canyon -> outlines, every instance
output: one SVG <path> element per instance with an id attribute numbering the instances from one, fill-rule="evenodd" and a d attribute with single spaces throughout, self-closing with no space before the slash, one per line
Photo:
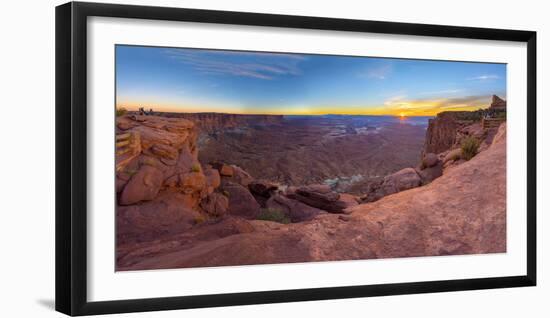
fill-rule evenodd
<path id="1" fill-rule="evenodd" d="M 506 128 L 505 119 L 489 126 L 485 117 L 488 111 L 477 112 L 444 112 L 431 119 L 370 118 L 358 116 L 336 116 L 296 117 L 260 115 L 202 114 L 156 114 L 147 116 L 131 112 L 117 118 L 116 193 L 116 267 L 117 271 L 175 268 L 422 256 L 497 253 L 506 252 Z M 480 145 L 470 157 L 465 154 L 464 140 L 474 140 Z M 493 104 L 505 109 L 505 101 L 493 98 Z"/>

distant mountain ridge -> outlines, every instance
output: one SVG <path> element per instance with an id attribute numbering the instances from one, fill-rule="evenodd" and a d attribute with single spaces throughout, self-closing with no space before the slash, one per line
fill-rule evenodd
<path id="1" fill-rule="evenodd" d="M 216 113 L 208 112 L 210 113 L 187 113 L 165 112 L 160 113 L 156 111 L 155 115 L 171 118 L 182 118 L 194 122 L 201 132 L 211 133 L 225 129 L 231 128 L 235 128 L 248 125 L 269 124 L 277 124 L 283 121 L 283 115 L 268 115 L 246 114 L 238 114 Z"/>

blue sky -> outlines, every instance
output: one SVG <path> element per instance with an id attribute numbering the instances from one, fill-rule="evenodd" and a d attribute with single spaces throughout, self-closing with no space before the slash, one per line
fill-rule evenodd
<path id="1" fill-rule="evenodd" d="M 258 113 L 301 114 L 347 114 L 432 115 L 443 110 L 467 110 L 487 107 L 492 93 L 506 98 L 506 65 L 498 64 L 378 58 L 301 54 L 289 54 L 235 51 L 129 46 L 116 45 L 116 58 L 117 107 L 132 109 L 142 106 L 158 110 L 192 112 Z"/>

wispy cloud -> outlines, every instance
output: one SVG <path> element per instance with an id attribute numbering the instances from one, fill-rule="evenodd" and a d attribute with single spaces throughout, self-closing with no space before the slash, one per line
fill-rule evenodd
<path id="1" fill-rule="evenodd" d="M 387 64 L 378 65 L 371 67 L 368 68 L 359 74 L 359 77 L 374 79 L 383 80 L 389 77 L 393 70 L 393 66 L 389 63 L 385 63 Z"/>
<path id="2" fill-rule="evenodd" d="M 270 80 L 278 76 L 289 75 L 301 75 L 302 71 L 299 67 L 299 63 L 307 59 L 305 56 L 296 54 L 247 52 L 227 51 L 212 51 L 180 49 L 172 49 L 164 51 L 166 55 L 181 62 L 191 66 L 196 70 L 204 74 L 213 75 L 229 75 L 253 78 L 265 80 Z"/>
<path id="3" fill-rule="evenodd" d="M 308 58 L 301 54 L 282 53 L 270 52 L 258 52 L 240 51 L 218 50 L 209 50 L 205 52 L 208 52 L 209 54 L 216 55 L 234 56 L 243 57 L 256 57 L 263 58 L 267 57 L 284 58 L 295 60 L 305 60 Z"/>
<path id="4" fill-rule="evenodd" d="M 397 97 L 388 99 L 380 110 L 388 114 L 399 113 L 403 113 L 407 115 L 434 115 L 440 112 L 445 111 L 472 110 L 487 107 L 490 102 L 490 95 L 478 95 L 476 96 L 470 96 L 455 98 L 423 98 L 409 99 L 402 97 Z"/>
<path id="5" fill-rule="evenodd" d="M 465 90 L 461 89 L 447 89 L 445 90 L 431 91 L 425 92 L 421 92 L 420 95 L 450 95 L 463 92 Z"/>
<path id="6" fill-rule="evenodd" d="M 485 81 L 498 79 L 501 77 L 497 75 L 493 75 L 489 74 L 487 75 L 483 75 L 467 78 L 467 80 L 472 81 Z"/>

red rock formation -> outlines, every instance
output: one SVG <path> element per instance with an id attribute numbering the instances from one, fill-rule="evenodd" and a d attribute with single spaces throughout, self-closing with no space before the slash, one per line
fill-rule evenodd
<path id="1" fill-rule="evenodd" d="M 228 208 L 228 199 L 215 191 L 221 184 L 219 172 L 209 167 L 202 168 L 197 158 L 198 150 L 196 145 L 197 131 L 194 123 L 186 119 L 151 116 L 128 115 L 117 117 L 117 144 L 121 149 L 117 154 L 116 188 L 118 193 L 117 202 L 117 238 L 123 241 L 162 237 L 175 231 L 187 229 L 207 216 L 218 217 L 224 215 Z"/>
<path id="2" fill-rule="evenodd" d="M 341 194 L 333 191 L 331 189 L 328 185 L 310 185 L 308 186 L 298 187 L 294 193 L 288 195 L 289 198 L 294 199 L 313 207 L 332 213 L 344 213 L 344 210 L 358 204 L 350 195 Z"/>
<path id="3" fill-rule="evenodd" d="M 492 98 L 492 102 L 490 106 L 490 109 L 506 110 L 506 101 L 495 95 L 493 95 Z"/>
<path id="4" fill-rule="evenodd" d="M 454 112 L 442 112 L 437 115 L 436 118 L 429 120 L 428 130 L 427 128 L 423 154 L 428 153 L 440 153 L 451 148 L 456 140 L 456 133 L 459 126 L 455 118 Z"/>
<path id="5" fill-rule="evenodd" d="M 492 139 L 492 135 L 496 129 L 489 131 L 483 128 L 481 122 L 482 118 L 487 115 L 492 116 L 506 110 L 506 101 L 493 94 L 491 103 L 487 109 L 483 110 L 469 112 L 467 111 L 456 111 L 440 112 L 435 118 L 430 119 L 428 128 L 426 132 L 425 145 L 424 144 L 423 154 L 432 153 L 438 154 L 459 146 L 464 137 L 473 136 L 482 141 L 488 139 L 488 144 Z"/>
<path id="6" fill-rule="evenodd" d="M 289 218 L 291 222 L 301 222 L 310 220 L 322 213 L 327 213 L 320 209 L 310 206 L 299 201 L 291 199 L 283 195 L 277 194 L 272 196 L 267 201 L 265 206 L 269 209 L 274 209 L 280 211 Z"/>
<path id="7" fill-rule="evenodd" d="M 256 125 L 261 124 L 275 124 L 280 123 L 283 117 L 282 115 L 258 115 L 236 114 L 212 113 L 156 113 L 165 117 L 176 118 L 183 118 L 194 122 L 202 132 L 211 133 L 230 128 L 236 128 L 252 124 Z"/>
<path id="8" fill-rule="evenodd" d="M 418 172 L 413 168 L 405 168 L 385 177 L 377 182 L 373 182 L 365 195 L 361 197 L 362 202 L 372 202 L 380 199 L 388 195 L 420 186 L 422 183 L 422 179 Z"/>
<path id="9" fill-rule="evenodd" d="M 425 186 L 393 194 L 373 203 L 357 205 L 349 210 L 350 215 L 321 214 L 309 221 L 284 225 L 266 221 L 250 221 L 238 228 L 223 220 L 216 226 L 199 227 L 157 242 L 147 243 L 128 249 L 124 246 L 119 247 L 117 266 L 118 270 L 134 270 L 188 267 L 257 264 L 382 258 L 490 253 L 506 253 L 506 147 L 505 128 L 503 124 L 489 148 Z"/>

